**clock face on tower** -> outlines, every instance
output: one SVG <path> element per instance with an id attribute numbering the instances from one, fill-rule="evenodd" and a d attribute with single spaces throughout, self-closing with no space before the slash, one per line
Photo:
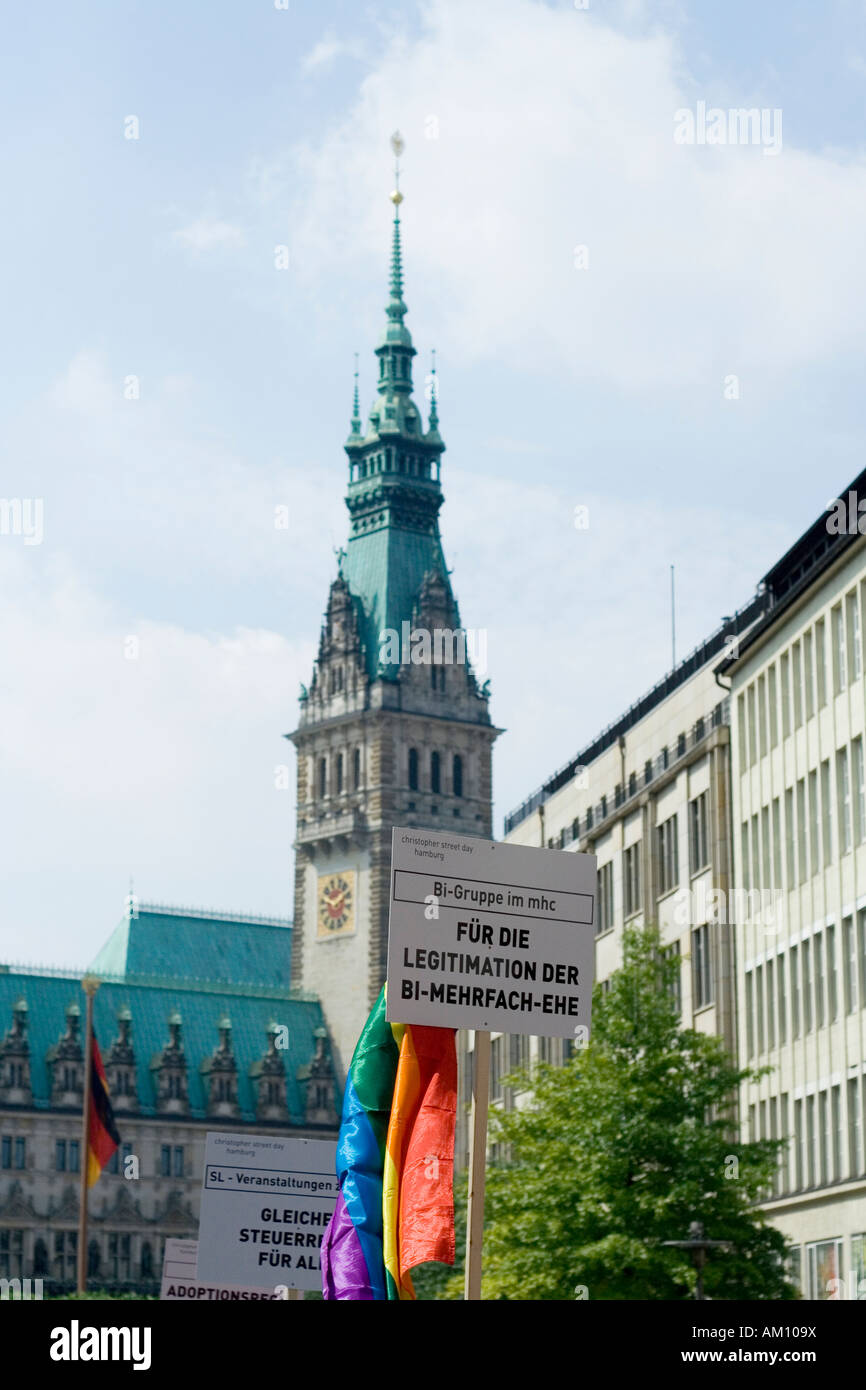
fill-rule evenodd
<path id="1" fill-rule="evenodd" d="M 322 876 L 318 881 L 317 915 L 318 919 L 318 937 L 329 938 L 353 932 L 355 927 L 355 871 L 346 871 L 341 873 Z"/>

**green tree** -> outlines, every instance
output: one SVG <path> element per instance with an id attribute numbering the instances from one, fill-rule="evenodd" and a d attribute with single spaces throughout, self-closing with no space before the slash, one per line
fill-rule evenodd
<path id="1" fill-rule="evenodd" d="M 673 994 L 679 960 L 662 958 L 658 928 L 625 930 L 623 967 L 610 978 L 608 991 L 594 990 L 592 1039 L 561 1068 L 541 1065 L 518 1082 L 533 1093 L 527 1107 L 491 1115 L 493 1138 L 511 1153 L 511 1162 L 488 1171 L 483 1296 L 492 1299 L 571 1300 L 576 1298 L 676 1300 L 694 1296 L 695 1270 L 687 1253 L 664 1246 L 665 1241 L 685 1238 L 691 1221 L 702 1220 L 709 1238 L 731 1242 L 731 1249 L 710 1252 L 704 1274 L 704 1296 L 715 1299 L 782 1299 L 796 1296 L 784 1273 L 785 1241 L 755 1206 L 772 1182 L 782 1141 L 740 1142 L 732 1115 L 739 1083 L 760 1073 L 736 1067 L 719 1038 L 680 1027 Z"/>

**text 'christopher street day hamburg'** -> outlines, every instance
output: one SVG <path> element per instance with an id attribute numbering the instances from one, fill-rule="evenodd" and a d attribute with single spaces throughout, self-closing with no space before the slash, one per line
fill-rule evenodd
<path id="1" fill-rule="evenodd" d="M 588 1031 L 593 973 L 597 870 L 594 856 L 400 828 L 393 829 L 387 1015 L 391 1021 L 575 1038 Z"/>

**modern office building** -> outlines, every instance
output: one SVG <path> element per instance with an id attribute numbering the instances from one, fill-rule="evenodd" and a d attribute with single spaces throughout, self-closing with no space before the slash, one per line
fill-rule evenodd
<path id="1" fill-rule="evenodd" d="M 732 746 L 732 805 L 735 879 L 753 897 L 779 899 L 773 913 L 748 912 L 738 924 L 736 946 L 740 1060 L 771 1069 L 764 1078 L 746 1087 L 741 1110 L 744 1127 L 752 1137 L 789 1137 L 789 1146 L 766 1204 L 774 1222 L 793 1243 L 795 1266 L 806 1297 L 855 1296 L 866 1277 L 866 1151 L 863 1144 L 866 1071 L 866 798 L 863 643 L 866 596 L 866 540 L 858 527 L 861 510 L 866 511 L 866 475 L 861 474 L 763 578 L 766 612 L 721 663 L 720 676 L 730 687 Z"/>

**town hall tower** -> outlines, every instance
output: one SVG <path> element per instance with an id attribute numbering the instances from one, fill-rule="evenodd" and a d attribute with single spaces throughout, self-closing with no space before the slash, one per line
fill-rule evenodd
<path id="1" fill-rule="evenodd" d="M 442 504 L 441 461 L 445 446 L 439 432 L 435 376 L 426 431 L 413 395 L 412 364 L 416 352 L 404 319 L 399 178 L 395 190 L 389 300 L 379 346 L 377 395 L 364 430 L 359 412 L 357 374 L 350 434 L 347 440 L 349 537 L 330 590 L 310 688 L 302 691 L 299 725 L 291 737 L 297 749 L 297 827 L 292 982 L 320 997 L 342 1075 L 386 972 L 391 832 L 393 825 L 433 828 L 489 838 L 492 834 L 491 750 L 498 731 L 490 722 L 487 682 L 480 688 L 470 657 L 483 646 L 463 630 L 443 553 L 438 518 Z M 398 157 L 403 143 L 395 136 L 392 144 Z"/>

